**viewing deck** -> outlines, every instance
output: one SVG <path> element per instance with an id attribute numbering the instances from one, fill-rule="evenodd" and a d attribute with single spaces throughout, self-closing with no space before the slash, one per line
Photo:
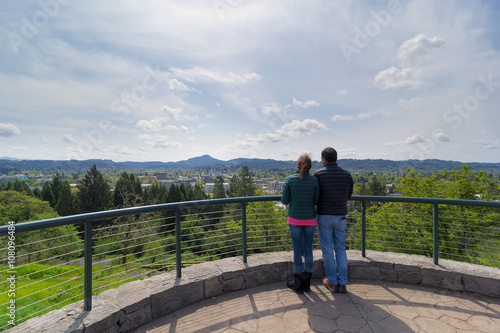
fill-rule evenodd
<path id="1" fill-rule="evenodd" d="M 186 267 L 182 278 L 178 278 L 172 273 L 166 273 L 145 280 L 132 282 L 94 297 L 92 312 L 84 311 L 82 301 L 30 320 L 9 330 L 13 333 L 30 332 L 203 332 L 433 332 L 497 332 L 500 327 L 500 273 L 498 269 L 444 260 L 436 267 L 430 258 L 400 254 L 382 253 L 369 251 L 364 259 L 359 251 L 349 251 L 349 281 L 347 294 L 333 294 L 321 284 L 322 268 L 321 252 L 316 250 L 311 291 L 300 295 L 287 288 L 285 282 L 291 274 L 292 264 L 290 252 L 277 252 L 249 256 L 247 264 L 237 257 Z"/>
<path id="2" fill-rule="evenodd" d="M 11 270 L 22 272 L 16 278 L 15 310 L 0 315 L 4 320 L 14 313 L 16 325 L 4 323 L 0 330 L 11 332 L 210 332 L 214 331 L 235 332 L 445 332 L 500 332 L 500 251 L 499 202 L 487 201 L 420 198 L 355 196 L 349 213 L 347 239 L 349 266 L 348 294 L 331 294 L 321 283 L 324 268 L 316 237 L 311 292 L 299 296 L 286 287 L 286 281 L 292 278 L 293 259 L 285 210 L 276 206 L 277 196 L 204 200 L 136 207 L 35 221 L 0 227 L 3 244 L 11 229 L 15 228 L 17 259 L 15 267 L 2 270 L 4 276 Z M 46 233 L 59 227 L 83 224 L 84 231 L 63 235 Z M 7 298 L 9 281 L 4 281 L 0 297 Z M 51 257 L 43 254 L 53 250 L 60 250 Z M 7 309 L 8 301 L 0 306 Z M 67 247 L 73 251 L 59 251 Z"/>
<path id="3" fill-rule="evenodd" d="M 281 282 L 239 291 L 193 304 L 144 325 L 132 332 L 140 333 L 189 332 L 365 332 L 392 332 L 396 333 L 413 332 L 498 332 L 500 325 L 500 300 L 459 292 L 452 292 L 436 288 L 390 282 L 383 282 L 364 280 L 352 280 L 347 294 L 333 294 L 322 285 L 321 280 L 313 280 L 310 292 L 300 295 L 295 294 Z"/>

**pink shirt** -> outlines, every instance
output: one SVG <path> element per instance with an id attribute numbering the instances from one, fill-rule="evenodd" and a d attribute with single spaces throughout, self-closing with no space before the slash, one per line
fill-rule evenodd
<path id="1" fill-rule="evenodd" d="M 309 226 L 317 225 L 317 221 L 316 218 L 312 219 L 305 220 L 303 219 L 297 219 L 289 217 L 288 218 L 288 224 L 296 225 Z"/>

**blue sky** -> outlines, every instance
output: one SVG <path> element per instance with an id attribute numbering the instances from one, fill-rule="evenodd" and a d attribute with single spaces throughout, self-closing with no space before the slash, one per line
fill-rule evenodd
<path id="1" fill-rule="evenodd" d="M 433 158 L 466 162 L 500 162 L 500 44 L 499 1 L 368 1 L 273 1 L 255 0 L 175 1 L 106 1 L 42 0 L 38 1 L 1 1 L 0 11 L 0 156 L 33 159 L 111 159 L 115 161 L 178 161 L 205 154 L 224 160 L 241 157 L 295 160 L 301 153 L 311 153 L 313 160 L 319 160 L 321 150 L 328 145 L 336 148 L 340 158 L 405 160 Z"/>

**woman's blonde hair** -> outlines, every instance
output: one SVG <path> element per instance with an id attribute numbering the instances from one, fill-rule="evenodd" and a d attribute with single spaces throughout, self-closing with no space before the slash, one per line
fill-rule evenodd
<path id="1" fill-rule="evenodd" d="M 304 154 L 299 157 L 297 164 L 297 166 L 299 170 L 300 179 L 303 179 L 309 172 L 312 166 L 312 162 L 310 157 L 308 154 Z"/>

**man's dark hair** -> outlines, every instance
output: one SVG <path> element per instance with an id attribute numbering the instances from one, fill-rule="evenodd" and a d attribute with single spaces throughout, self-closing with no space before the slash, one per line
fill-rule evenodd
<path id="1" fill-rule="evenodd" d="M 334 148 L 330 147 L 328 147 L 322 150 L 321 156 L 323 159 L 324 157 L 327 162 L 336 162 L 337 160 L 337 152 Z"/>

